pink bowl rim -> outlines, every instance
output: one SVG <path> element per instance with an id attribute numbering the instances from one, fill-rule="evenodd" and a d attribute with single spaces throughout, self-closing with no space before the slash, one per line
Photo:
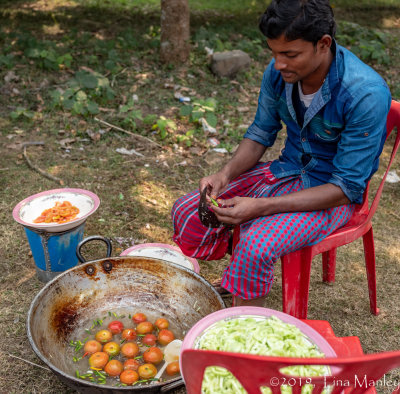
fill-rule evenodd
<path id="1" fill-rule="evenodd" d="M 167 249 L 173 250 L 182 254 L 185 258 L 189 260 L 193 266 L 193 269 L 198 275 L 200 271 L 200 267 L 197 260 L 193 258 L 184 255 L 182 251 L 179 247 L 167 244 L 161 243 L 144 243 L 146 244 L 141 244 L 135 245 L 123 251 L 120 255 L 121 256 L 126 256 L 132 251 L 138 249 L 148 248 L 155 247 L 161 247 Z"/>
<path id="2" fill-rule="evenodd" d="M 100 200 L 98 196 L 94 193 L 87 190 L 76 188 L 60 188 L 58 189 L 54 189 L 41 192 L 30 196 L 19 202 L 14 208 L 12 213 L 14 220 L 23 225 L 29 227 L 34 227 L 36 224 L 28 223 L 21 219 L 19 213 L 22 207 L 29 202 L 37 198 L 42 196 L 60 193 L 70 192 L 71 193 L 77 193 L 81 194 L 86 195 L 92 198 L 94 202 L 94 206 L 87 214 L 82 217 L 77 218 L 67 223 L 72 223 L 76 221 L 81 221 L 89 216 L 97 210 L 100 204 Z"/>
<path id="3" fill-rule="evenodd" d="M 217 322 L 224 319 L 238 317 L 246 315 L 265 317 L 275 316 L 284 322 L 295 325 L 308 339 L 318 347 L 320 351 L 324 353 L 325 357 L 337 357 L 337 354 L 325 338 L 314 329 L 300 320 L 292 316 L 282 312 L 267 308 L 259 307 L 233 307 L 220 310 L 212 313 L 199 320 L 188 332 L 184 338 L 181 350 L 181 355 L 184 350 L 193 348 L 195 341 L 208 327 Z"/>

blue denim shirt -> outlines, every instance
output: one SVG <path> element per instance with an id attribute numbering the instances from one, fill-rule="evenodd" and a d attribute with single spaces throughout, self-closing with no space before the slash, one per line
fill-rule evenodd
<path id="1" fill-rule="evenodd" d="M 386 136 L 386 119 L 391 103 L 390 91 L 384 80 L 371 68 L 346 49 L 333 42 L 334 57 L 328 74 L 323 84 L 305 113 L 303 127 L 299 126 L 292 99 L 293 85 L 284 82 L 279 71 L 274 68 L 275 60 L 271 61 L 264 73 L 255 120 L 243 136 L 269 147 L 274 144 L 278 132 L 282 127 L 281 121 L 285 123 L 287 131 L 287 138 L 279 159 L 272 162 L 270 169 L 277 178 L 295 175 L 301 175 L 305 189 L 330 182 L 340 187 L 351 202 L 360 203 L 368 181 L 379 166 L 379 158 Z M 306 154 L 307 161 L 303 160 Z"/>

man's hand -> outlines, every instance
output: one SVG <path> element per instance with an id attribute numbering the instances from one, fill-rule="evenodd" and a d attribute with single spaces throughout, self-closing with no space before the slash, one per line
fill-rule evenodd
<path id="1" fill-rule="evenodd" d="M 207 187 L 207 201 L 210 202 L 210 196 L 216 199 L 219 195 L 225 191 L 230 181 L 231 181 L 251 168 L 259 161 L 266 149 L 266 147 L 257 142 L 244 138 L 240 144 L 234 155 L 222 169 L 216 173 L 201 179 L 199 185 L 200 193 Z"/>
<path id="2" fill-rule="evenodd" d="M 229 180 L 223 173 L 219 172 L 206 177 L 205 177 L 200 180 L 199 185 L 200 193 L 207 187 L 207 203 L 211 203 L 210 196 L 216 199 L 226 188 L 228 186 Z"/>
<path id="3" fill-rule="evenodd" d="M 223 200 L 218 200 L 219 207 L 212 206 L 212 209 L 220 222 L 224 223 L 237 225 L 258 217 L 287 212 L 300 212 L 327 209 L 350 203 L 350 201 L 345 195 L 340 187 L 331 184 L 322 185 L 287 194 L 282 196 L 255 198 L 243 197 L 235 197 L 231 199 Z"/>
<path id="4" fill-rule="evenodd" d="M 267 198 L 235 197 L 234 198 L 225 200 L 218 200 L 219 208 L 213 205 L 211 206 L 213 211 L 216 215 L 219 221 L 226 224 L 234 224 L 232 225 L 240 224 L 263 215 L 262 208 L 263 202 L 264 204 Z"/>

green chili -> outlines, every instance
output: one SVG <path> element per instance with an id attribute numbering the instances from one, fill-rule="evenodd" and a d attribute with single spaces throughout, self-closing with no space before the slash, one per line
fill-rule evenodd
<path id="1" fill-rule="evenodd" d="M 211 201 L 214 206 L 219 207 L 219 205 L 217 201 L 211 197 Z"/>

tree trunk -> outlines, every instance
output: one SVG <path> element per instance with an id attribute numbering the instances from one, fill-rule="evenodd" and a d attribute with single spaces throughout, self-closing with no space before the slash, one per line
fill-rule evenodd
<path id="1" fill-rule="evenodd" d="M 160 58 L 162 62 L 176 64 L 186 62 L 189 57 L 190 47 L 189 43 L 190 35 L 190 16 L 188 0 L 161 0 L 161 39 Z"/>

